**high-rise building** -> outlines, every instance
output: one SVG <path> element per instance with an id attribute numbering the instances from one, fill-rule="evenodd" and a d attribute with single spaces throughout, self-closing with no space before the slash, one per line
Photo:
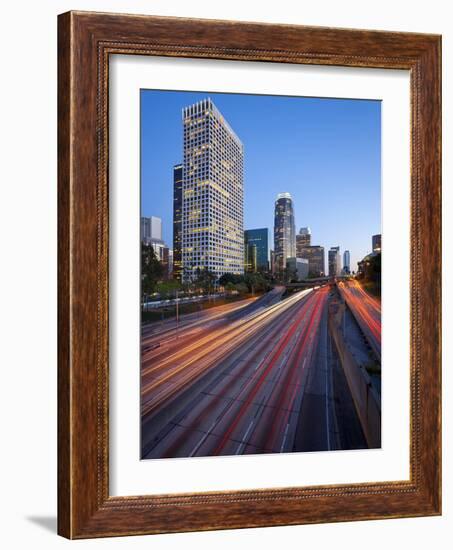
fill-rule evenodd
<path id="1" fill-rule="evenodd" d="M 303 256 L 299 256 L 299 251 L 303 248 L 309 246 L 311 246 L 311 231 L 309 227 L 302 227 L 299 232 L 296 236 L 296 255 L 297 257 L 301 257 Z"/>
<path id="2" fill-rule="evenodd" d="M 372 236 L 372 250 L 374 254 L 381 253 L 381 234 L 377 234 Z"/>
<path id="3" fill-rule="evenodd" d="M 261 228 L 257 229 L 244 230 L 244 244 L 247 250 L 247 246 L 256 245 L 256 267 L 255 271 L 260 270 L 266 271 L 269 269 L 268 250 L 268 228 Z"/>
<path id="4" fill-rule="evenodd" d="M 343 255 L 343 273 L 347 275 L 351 273 L 350 264 L 350 254 L 349 250 L 345 250 L 344 254 Z"/>
<path id="5" fill-rule="evenodd" d="M 299 281 L 303 280 L 307 278 L 309 273 L 309 261 L 302 258 L 293 257 L 291 258 L 287 258 L 286 263 L 288 279 L 289 281 L 294 280 Z"/>
<path id="6" fill-rule="evenodd" d="M 141 217 L 141 241 L 149 244 L 152 239 L 157 241 L 162 240 L 162 220 L 158 217 L 153 216 L 149 217 Z"/>
<path id="7" fill-rule="evenodd" d="M 341 275 L 341 262 L 340 247 L 338 246 L 336 247 L 331 247 L 328 253 L 328 257 L 329 277 L 333 277 Z"/>
<path id="8" fill-rule="evenodd" d="M 178 280 L 182 280 L 182 203 L 183 181 L 183 164 L 174 165 L 173 172 L 173 277 Z"/>
<path id="9" fill-rule="evenodd" d="M 275 202 L 274 229 L 274 240 L 275 268 L 277 273 L 282 273 L 286 266 L 286 262 L 287 258 L 292 258 L 296 257 L 296 244 L 295 225 L 293 201 L 290 193 L 279 193 Z"/>
<path id="10" fill-rule="evenodd" d="M 311 246 L 299 247 L 297 251 L 296 256 L 299 258 L 305 259 L 309 261 L 309 277 L 321 277 L 325 276 L 325 254 L 324 247 L 316 245 Z"/>
<path id="11" fill-rule="evenodd" d="M 226 273 L 242 274 L 244 270 L 243 190 L 243 145 L 235 133 L 209 97 L 183 109 L 184 152 L 182 202 L 182 260 L 183 280 L 193 279 L 196 271 L 202 268 L 211 271 L 218 277 Z"/>

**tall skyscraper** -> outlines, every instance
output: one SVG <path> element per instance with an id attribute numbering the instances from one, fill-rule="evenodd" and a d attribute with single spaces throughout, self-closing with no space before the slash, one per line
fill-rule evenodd
<path id="1" fill-rule="evenodd" d="M 296 244 L 295 225 L 293 201 L 290 193 L 279 193 L 275 202 L 274 229 L 274 240 L 275 268 L 277 273 L 282 273 L 286 266 L 286 262 L 287 258 L 296 257 Z"/>
<path id="2" fill-rule="evenodd" d="M 377 234 L 372 236 L 372 250 L 374 254 L 381 253 L 381 234 Z"/>
<path id="3" fill-rule="evenodd" d="M 299 257 L 303 257 L 298 255 L 298 252 L 303 248 L 309 246 L 311 246 L 311 231 L 309 227 L 302 227 L 299 232 L 296 236 L 296 256 Z"/>
<path id="4" fill-rule="evenodd" d="M 263 270 L 265 271 L 269 269 L 268 250 L 268 228 L 261 228 L 257 229 L 250 229 L 244 231 L 244 241 L 245 247 L 253 245 L 257 246 L 256 247 L 256 270 Z"/>
<path id="5" fill-rule="evenodd" d="M 226 273 L 242 274 L 244 270 L 243 190 L 243 145 L 235 133 L 209 97 L 183 109 L 184 152 L 182 198 L 182 260 L 183 280 L 189 280 L 194 278 L 198 269 L 205 269 L 211 271 L 218 277 Z"/>
<path id="6" fill-rule="evenodd" d="M 350 266 L 350 254 L 349 250 L 345 250 L 344 254 L 343 255 L 343 273 L 346 274 L 350 274 L 351 271 Z"/>
<path id="7" fill-rule="evenodd" d="M 339 246 L 335 247 L 331 247 L 328 253 L 328 257 L 329 275 L 331 277 L 339 276 L 341 273 L 341 262 L 340 247 Z"/>
<path id="8" fill-rule="evenodd" d="M 174 165 L 173 172 L 173 278 L 180 280 L 182 279 L 182 203 L 183 181 L 183 164 Z"/>
<path id="9" fill-rule="evenodd" d="M 321 277 L 325 276 L 325 254 L 324 247 L 316 245 L 311 246 L 299 247 L 297 251 L 296 256 L 299 258 L 305 259 L 309 261 L 309 277 Z"/>

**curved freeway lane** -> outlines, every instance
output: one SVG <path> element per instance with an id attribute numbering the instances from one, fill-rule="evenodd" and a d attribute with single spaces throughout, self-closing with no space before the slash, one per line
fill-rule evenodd
<path id="1" fill-rule="evenodd" d="M 359 326 L 369 343 L 379 361 L 381 360 L 381 304 L 377 299 L 369 295 L 356 280 L 344 282 L 339 282 L 338 287 L 349 308 L 354 316 Z"/>
<path id="2" fill-rule="evenodd" d="M 328 450 L 341 448 L 334 402 L 340 397 L 334 395 L 332 371 L 327 342 L 327 309 L 329 298 L 329 286 L 319 289 L 301 291 L 281 301 L 271 299 L 272 295 L 247 307 L 214 318 L 202 325 L 187 324 L 178 336 L 163 334 L 162 345 L 144 354 L 142 369 L 142 458 L 205 456 L 287 452 L 309 450 Z M 339 398 L 351 402 L 350 394 L 344 394 Z"/>

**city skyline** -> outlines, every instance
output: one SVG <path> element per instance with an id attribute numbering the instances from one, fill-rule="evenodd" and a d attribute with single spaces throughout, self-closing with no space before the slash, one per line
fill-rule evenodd
<path id="1" fill-rule="evenodd" d="M 163 224 L 163 240 L 171 245 L 173 241 L 173 166 L 183 161 L 183 151 L 181 133 L 181 109 L 209 96 L 216 104 L 244 144 L 244 190 L 245 194 L 244 229 L 252 229 L 265 227 L 269 229 L 269 250 L 274 249 L 273 236 L 274 203 L 278 194 L 292 191 L 296 228 L 310 226 L 314 245 L 322 245 L 326 250 L 335 245 L 351 251 L 351 268 L 355 271 L 357 262 L 370 252 L 370 235 L 380 233 L 380 103 L 373 101 L 339 100 L 297 98 L 180 92 L 161 92 L 146 90 L 142 92 L 142 216 L 161 216 Z M 280 136 L 287 146 L 291 139 L 292 150 L 289 158 L 293 157 L 296 144 L 300 141 L 300 158 L 308 162 L 302 171 L 296 167 L 292 181 L 285 177 L 280 181 L 271 181 L 260 173 L 261 168 L 256 161 L 256 149 L 260 144 L 265 149 L 269 144 L 256 131 L 253 138 L 243 139 L 252 132 L 246 122 L 256 119 L 260 109 L 270 102 L 276 107 L 266 112 L 270 135 L 286 127 L 286 135 Z M 326 178 L 325 163 L 320 162 L 320 153 L 316 154 L 317 163 L 307 158 L 302 146 L 311 140 L 311 148 L 324 137 L 328 141 L 320 148 L 325 152 L 326 147 L 338 141 L 334 127 L 340 127 L 343 140 L 330 155 L 331 164 L 337 162 L 337 181 L 338 197 L 331 197 L 332 182 L 318 185 L 304 181 L 303 173 L 318 171 L 319 179 Z M 289 160 L 283 155 L 281 159 L 277 156 L 266 162 L 272 174 L 278 169 L 284 175 Z M 367 172 L 367 178 L 373 185 L 360 185 L 357 178 L 363 172 Z M 368 168 L 364 166 L 366 158 L 374 160 Z M 355 129 L 343 128 L 347 120 Z M 346 171 L 350 177 L 347 184 L 344 180 Z M 357 233 L 357 224 L 366 228 Z M 293 130 L 288 123 L 288 116 L 292 121 Z M 274 139 L 276 149 L 282 146 Z M 347 156 L 349 169 L 344 168 Z M 307 132 L 301 131 L 305 124 Z"/>

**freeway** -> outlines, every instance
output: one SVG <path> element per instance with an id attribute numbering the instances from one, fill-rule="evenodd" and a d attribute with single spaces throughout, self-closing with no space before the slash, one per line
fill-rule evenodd
<path id="1" fill-rule="evenodd" d="M 379 361 L 381 358 L 381 306 L 380 301 L 368 294 L 356 280 L 344 282 L 339 282 L 338 287 L 349 308 L 354 316 L 359 326 Z"/>
<path id="2" fill-rule="evenodd" d="M 341 432 L 348 428 L 340 427 L 335 412 L 335 401 L 352 402 L 349 393 L 343 389 L 340 396 L 334 394 L 331 354 L 328 350 L 326 314 L 330 288 L 300 291 L 283 300 L 276 299 L 281 290 L 241 307 L 212 314 L 201 322 L 194 320 L 181 325 L 176 336 L 174 330 L 148 334 L 143 342 L 141 380 L 142 458 L 182 457 L 287 452 L 302 450 L 325 450 L 341 448 Z M 363 446 L 360 429 L 357 436 L 360 440 L 356 447 Z M 302 419 L 301 410 L 308 411 Z M 158 341 L 160 347 L 152 347 Z"/>

